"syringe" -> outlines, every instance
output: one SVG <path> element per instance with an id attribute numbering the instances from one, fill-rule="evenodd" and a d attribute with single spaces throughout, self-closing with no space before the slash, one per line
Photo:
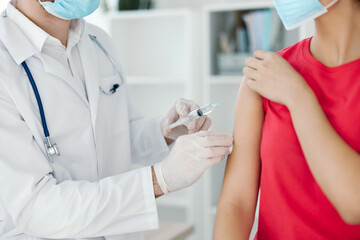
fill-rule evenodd
<path id="1" fill-rule="evenodd" d="M 188 124 L 190 122 L 198 119 L 209 114 L 214 111 L 215 108 L 220 105 L 220 102 L 213 104 L 208 104 L 191 112 L 185 117 L 181 118 L 176 122 L 172 124 L 169 126 L 169 130 L 171 130 L 177 127 Z"/>

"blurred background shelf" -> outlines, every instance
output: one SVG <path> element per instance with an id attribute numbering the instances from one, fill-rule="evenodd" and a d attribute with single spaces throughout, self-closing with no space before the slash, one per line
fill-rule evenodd
<path id="1" fill-rule="evenodd" d="M 185 85 L 188 80 L 188 79 L 180 77 L 163 77 L 165 76 L 158 77 L 152 76 L 154 77 L 144 76 L 127 76 L 126 79 L 128 84 L 131 85 L 171 85 Z"/>
<path id="2" fill-rule="evenodd" d="M 187 193 L 185 189 L 184 191 L 178 192 L 175 193 L 167 196 L 165 196 L 156 200 L 158 206 L 171 207 L 175 207 L 188 209 L 191 204 L 192 204 L 189 198 L 189 194 L 192 194 L 188 192 Z"/>
<path id="3" fill-rule="evenodd" d="M 242 82 L 243 76 L 241 75 L 237 76 L 213 76 L 209 77 L 210 81 L 210 84 L 215 85 L 229 85 L 233 84 L 238 85 Z"/>
<path id="4" fill-rule="evenodd" d="M 188 79 L 191 78 L 191 53 L 189 49 L 191 49 L 191 11 L 187 10 L 178 11 L 180 10 L 158 11 L 153 10 L 149 11 L 134 11 L 115 13 L 109 14 L 110 34 L 117 44 L 118 52 L 125 76 L 143 76 L 154 77 L 181 76 Z"/>
<path id="5" fill-rule="evenodd" d="M 144 239 L 147 240 L 165 240 L 163 239 L 172 240 L 183 240 L 194 232 L 194 228 L 192 225 L 183 223 L 170 223 L 160 222 L 159 228 L 162 230 L 158 231 L 150 231 L 145 233 L 144 235 Z"/>
<path id="6" fill-rule="evenodd" d="M 189 10 L 185 9 L 172 9 L 171 11 L 167 9 L 152 9 L 150 10 L 145 10 L 129 11 L 115 12 L 111 12 L 109 15 L 110 18 L 114 20 L 118 19 L 129 20 L 139 19 L 142 21 L 145 19 L 149 19 L 153 20 L 157 18 L 162 19 L 166 18 L 168 19 L 172 19 L 178 17 L 182 18 L 184 16 L 189 14 Z"/>
<path id="7" fill-rule="evenodd" d="M 109 32 L 115 42 L 124 74 L 130 87 L 135 104 L 146 117 L 159 116 L 164 116 L 179 97 L 189 98 L 193 99 L 199 84 L 197 70 L 195 69 L 196 59 L 194 59 L 195 45 L 194 19 L 195 13 L 191 10 L 179 9 L 171 10 L 132 11 L 111 13 L 107 16 Z M 159 217 L 162 222 L 183 222 L 196 231 L 190 239 L 202 239 L 198 226 L 201 219 L 197 216 L 202 216 L 201 199 L 201 186 L 198 184 L 190 188 L 157 199 Z M 163 234 L 164 229 L 160 229 L 157 235 Z M 151 232 L 152 236 L 157 233 Z"/>

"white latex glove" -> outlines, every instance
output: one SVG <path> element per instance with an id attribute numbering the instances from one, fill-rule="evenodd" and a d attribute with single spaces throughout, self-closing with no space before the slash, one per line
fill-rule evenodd
<path id="1" fill-rule="evenodd" d="M 174 105 L 169 111 L 166 117 L 162 120 L 161 125 L 164 137 L 171 139 L 176 139 L 180 136 L 195 133 L 201 131 L 205 131 L 209 129 L 211 125 L 211 120 L 208 116 L 204 116 L 196 120 L 191 122 L 185 126 L 180 126 L 171 130 L 169 128 L 170 125 L 176 122 L 179 118 L 187 116 L 191 112 L 195 110 L 200 107 L 200 106 L 192 101 L 180 98 L 176 101 Z"/>
<path id="2" fill-rule="evenodd" d="M 224 134 L 208 132 L 200 132 L 190 135 L 183 136 L 178 138 L 173 149 L 167 158 L 162 162 L 155 165 L 154 168 L 155 174 L 159 185 L 161 189 L 165 194 L 185 188 L 196 182 L 208 168 L 222 161 L 227 155 L 231 153 L 233 144 L 233 138 L 228 134 Z"/>

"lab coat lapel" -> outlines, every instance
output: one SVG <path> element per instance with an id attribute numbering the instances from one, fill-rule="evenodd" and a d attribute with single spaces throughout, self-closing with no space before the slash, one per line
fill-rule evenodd
<path id="1" fill-rule="evenodd" d="M 85 79 L 88 97 L 89 99 L 90 107 L 92 118 L 93 127 L 95 130 L 98 109 L 99 93 L 100 93 L 99 88 L 100 87 L 99 82 L 100 75 L 99 74 L 99 67 L 97 51 L 95 44 L 93 43 L 88 34 L 84 34 L 83 38 L 80 41 L 78 45 L 81 58 L 83 65 Z"/>
<path id="2" fill-rule="evenodd" d="M 71 74 L 68 69 L 67 69 L 60 64 L 56 62 L 57 61 L 51 58 L 47 58 L 42 61 L 44 64 L 45 72 L 52 74 L 66 82 L 79 96 L 88 108 L 89 104 L 86 97 L 83 85 L 81 84 L 80 80 L 76 80 Z"/>
<path id="3" fill-rule="evenodd" d="M 56 60 L 49 57 L 45 59 L 43 55 L 36 50 L 29 40 L 23 33 L 7 16 L 6 9 L 2 14 L 0 24 L 0 29 L 3 29 L 0 32 L 0 38 L 18 65 L 19 65 L 24 61 L 35 55 L 39 57 L 43 63 L 45 72 L 49 73 L 61 79 L 67 83 L 80 97 L 88 108 L 89 106 L 82 84 L 74 79 L 69 70 L 57 62 Z"/>

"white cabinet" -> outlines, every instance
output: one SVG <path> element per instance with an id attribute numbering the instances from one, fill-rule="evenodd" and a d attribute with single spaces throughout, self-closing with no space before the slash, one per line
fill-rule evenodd
<path id="1" fill-rule="evenodd" d="M 149 11 L 123 12 L 112 15 L 110 21 L 110 30 L 112 37 L 118 45 L 119 54 L 123 70 L 128 79 L 128 83 L 149 83 L 153 82 L 163 84 L 183 84 L 190 78 L 191 70 L 189 66 L 191 42 L 190 41 L 190 26 L 191 13 L 187 11 L 165 11 Z"/>
<path id="2" fill-rule="evenodd" d="M 139 109 L 146 117 L 159 116 L 164 116 L 179 97 L 197 99 L 193 92 L 199 82 L 196 73 L 198 69 L 195 69 L 194 48 L 195 42 L 193 38 L 195 35 L 193 30 L 194 14 L 191 10 L 152 10 L 148 11 L 135 11 L 115 13 L 111 13 L 108 18 L 110 34 L 116 45 L 123 71 L 131 90 L 135 103 Z M 157 200 L 160 219 L 162 221 L 187 222 L 195 226 L 199 225 L 195 216 L 203 216 L 201 205 L 197 206 L 198 200 L 197 193 L 201 194 L 197 186 L 168 195 Z M 203 239 L 195 236 L 193 239 Z"/>

